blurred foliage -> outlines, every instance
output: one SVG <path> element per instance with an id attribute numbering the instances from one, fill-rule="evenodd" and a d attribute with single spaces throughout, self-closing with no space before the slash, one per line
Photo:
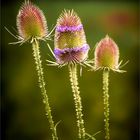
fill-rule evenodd
<path id="1" fill-rule="evenodd" d="M 94 47 L 96 43 L 107 34 L 113 38 L 119 46 L 120 52 L 120 58 L 125 61 L 129 60 L 130 61 L 123 69 L 127 70 L 127 73 L 121 74 L 111 72 L 110 79 L 110 116 L 111 140 L 138 140 L 138 59 L 138 52 L 139 48 L 138 39 L 138 3 L 130 2 L 121 2 L 109 1 L 105 2 L 83 1 L 47 1 L 43 0 L 37 1 L 32 1 L 37 4 L 44 12 L 48 23 L 49 30 L 51 30 L 55 24 L 56 20 L 63 9 L 74 9 L 80 17 L 83 23 L 88 42 L 91 47 L 90 58 L 94 58 Z M 3 28 L 5 26 L 16 35 L 16 16 L 22 1 L 10 1 L 10 3 L 5 1 L 1 8 L 1 17 L 2 21 L 1 28 L 1 49 L 2 59 L 1 63 L 2 69 L 1 85 L 2 91 L 1 95 L 2 123 L 2 135 L 4 140 L 49 140 L 51 136 L 50 135 L 49 125 L 44 112 L 44 106 L 42 102 L 42 99 L 38 85 L 38 78 L 36 72 L 32 54 L 32 49 L 30 44 L 25 44 L 21 46 L 17 45 L 9 45 L 7 43 L 17 41 Z M 42 42 L 40 46 L 43 61 L 45 76 L 47 84 L 47 90 L 55 122 L 62 120 L 58 127 L 58 134 L 61 140 L 75 140 L 77 135 L 77 131 L 73 97 L 71 90 L 69 81 L 68 68 L 66 67 L 59 69 L 56 67 L 50 67 L 46 65 L 46 59 L 51 59 L 49 55 L 50 53 L 46 43 Z M 103 140 L 104 138 L 103 106 L 102 95 L 102 71 L 94 72 L 83 69 L 83 73 L 82 77 L 79 76 L 80 87 L 84 113 L 85 126 L 88 133 L 93 134 L 101 130 L 101 132 L 96 136 L 97 140 Z M 49 42 L 53 49 L 53 41 L 49 41 Z"/>

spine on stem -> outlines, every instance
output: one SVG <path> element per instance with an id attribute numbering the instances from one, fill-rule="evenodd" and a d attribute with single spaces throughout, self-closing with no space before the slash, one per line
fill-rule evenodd
<path id="1" fill-rule="evenodd" d="M 73 94 L 74 98 L 76 113 L 77 121 L 78 131 L 79 131 L 78 135 L 79 139 L 84 140 L 85 138 L 85 132 L 84 123 L 82 111 L 82 105 L 81 100 L 80 93 L 78 85 L 77 71 L 77 67 L 75 63 L 75 66 L 74 64 L 70 64 L 69 67 L 70 80 Z"/>
<path id="2" fill-rule="evenodd" d="M 104 118 L 105 126 L 105 140 L 109 140 L 110 139 L 109 126 L 109 92 L 108 94 L 109 88 L 109 70 L 106 70 L 106 68 L 103 72 L 103 96 L 104 108 L 104 112 L 105 120 Z"/>
<path id="3" fill-rule="evenodd" d="M 33 49 L 33 53 L 36 65 L 36 67 L 39 79 L 38 78 L 39 82 L 39 87 L 40 87 L 43 98 L 43 102 L 45 105 L 45 109 L 48 120 L 50 125 L 50 129 L 52 130 L 52 136 L 53 140 L 58 140 L 56 129 L 56 127 L 55 127 L 51 112 L 51 109 L 49 103 L 48 97 L 46 93 L 45 83 L 43 71 L 41 59 L 39 47 L 39 42 L 35 39 L 32 44 Z"/>

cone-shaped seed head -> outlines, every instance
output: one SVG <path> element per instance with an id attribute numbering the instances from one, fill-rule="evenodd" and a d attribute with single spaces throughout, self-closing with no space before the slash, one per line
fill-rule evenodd
<path id="1" fill-rule="evenodd" d="M 24 39 L 28 39 L 32 37 L 34 37 L 41 38 L 46 36 L 48 31 L 47 30 L 47 25 L 44 14 L 43 13 L 39 8 L 30 2 L 28 1 L 29 2 L 25 2 L 21 7 L 17 16 L 17 28 L 20 36 Z"/>
<path id="2" fill-rule="evenodd" d="M 58 63 L 63 63 L 67 62 L 74 61 L 82 62 L 87 56 L 89 48 L 88 44 L 87 44 L 85 35 L 84 31 L 83 26 L 80 19 L 76 13 L 73 10 L 69 11 L 70 10 L 66 11 L 66 9 L 60 16 L 57 21 L 56 29 L 55 34 L 54 42 L 55 44 L 55 48 L 54 52 Z"/>
<path id="3" fill-rule="evenodd" d="M 112 69 L 116 69 L 118 68 L 119 54 L 119 50 L 117 45 L 108 35 L 100 41 L 97 45 L 96 49 L 95 50 L 95 68 L 102 68 L 106 67 Z"/>

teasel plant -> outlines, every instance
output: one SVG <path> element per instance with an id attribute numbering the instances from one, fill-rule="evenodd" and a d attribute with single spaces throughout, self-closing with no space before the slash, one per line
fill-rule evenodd
<path id="1" fill-rule="evenodd" d="M 50 106 L 48 97 L 46 89 L 46 85 L 44 77 L 44 73 L 43 70 L 41 57 L 40 52 L 40 48 L 39 43 L 41 40 L 46 41 L 46 40 L 50 40 L 50 36 L 54 29 L 49 33 L 48 30 L 47 26 L 47 22 L 45 18 L 45 16 L 42 10 L 31 2 L 29 1 L 25 1 L 22 5 L 18 13 L 17 18 L 17 25 L 18 35 L 15 35 L 12 33 L 6 28 L 7 31 L 14 37 L 18 40 L 17 42 L 9 43 L 10 44 L 18 44 L 22 45 L 22 44 L 27 42 L 31 44 L 32 45 L 34 60 L 35 60 L 36 68 L 38 76 L 39 88 L 40 86 L 42 97 L 43 95 L 43 102 L 45 106 L 45 110 L 48 121 L 49 121 L 50 127 L 52 134 L 52 139 L 54 140 L 58 140 L 56 129 L 57 123 L 55 126 L 53 119 Z"/>
<path id="2" fill-rule="evenodd" d="M 125 71 L 120 69 L 128 63 L 128 60 L 126 63 L 122 64 L 123 61 L 120 61 L 119 63 L 119 49 L 116 43 L 107 35 L 100 41 L 100 42 L 96 44 L 94 59 L 94 69 L 95 71 L 99 70 L 103 70 L 103 95 L 104 113 L 104 120 L 105 140 L 110 140 L 110 136 L 109 121 L 109 111 L 110 113 L 109 106 L 109 75 L 110 71 L 112 71 L 122 73 L 127 72 Z"/>
<path id="3" fill-rule="evenodd" d="M 50 46 L 49 47 L 51 52 L 54 57 L 54 61 L 48 60 L 47 61 L 49 66 L 57 66 L 60 68 L 67 65 L 68 66 L 69 74 L 70 81 L 74 99 L 76 114 L 77 122 L 78 134 L 78 138 L 81 140 L 86 140 L 90 139 L 95 140 L 95 138 L 86 132 L 85 129 L 83 115 L 83 110 L 80 92 L 79 88 L 78 77 L 77 70 L 78 72 L 78 64 L 81 68 L 87 66 L 91 68 L 93 68 L 91 64 L 94 61 L 88 60 L 88 53 L 90 48 L 88 44 L 87 43 L 85 34 L 83 26 L 80 19 L 77 14 L 74 10 L 64 10 L 59 17 L 57 21 L 56 26 L 54 40 L 54 51 L 52 50 Z"/>

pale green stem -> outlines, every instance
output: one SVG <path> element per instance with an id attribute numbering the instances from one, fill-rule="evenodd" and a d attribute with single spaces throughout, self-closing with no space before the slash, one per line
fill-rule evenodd
<path id="1" fill-rule="evenodd" d="M 105 126 L 105 140 L 109 140 L 110 139 L 109 126 L 109 92 L 108 94 L 109 86 L 109 70 L 106 70 L 106 68 L 103 72 L 103 94 L 104 108 L 104 112 L 105 120 L 104 118 Z"/>
<path id="2" fill-rule="evenodd" d="M 36 64 L 37 74 L 38 72 L 39 87 L 40 87 L 43 98 L 43 102 L 45 105 L 45 109 L 46 113 L 50 126 L 50 128 L 52 132 L 52 139 L 54 140 L 58 140 L 56 129 L 56 127 L 55 127 L 51 112 L 51 109 L 49 103 L 48 97 L 46 93 L 45 83 L 43 70 L 42 66 L 41 55 L 40 57 L 39 43 L 35 38 L 34 41 L 33 40 L 32 44 L 34 59 Z"/>
<path id="3" fill-rule="evenodd" d="M 77 67 L 75 63 L 75 66 L 74 64 L 70 64 L 69 67 L 70 80 L 73 94 L 74 98 L 76 113 L 77 121 L 78 131 L 79 131 L 78 135 L 79 139 L 84 140 L 85 140 L 85 132 L 84 123 L 82 111 L 82 105 L 81 100 L 80 93 L 78 85 L 77 71 Z"/>

